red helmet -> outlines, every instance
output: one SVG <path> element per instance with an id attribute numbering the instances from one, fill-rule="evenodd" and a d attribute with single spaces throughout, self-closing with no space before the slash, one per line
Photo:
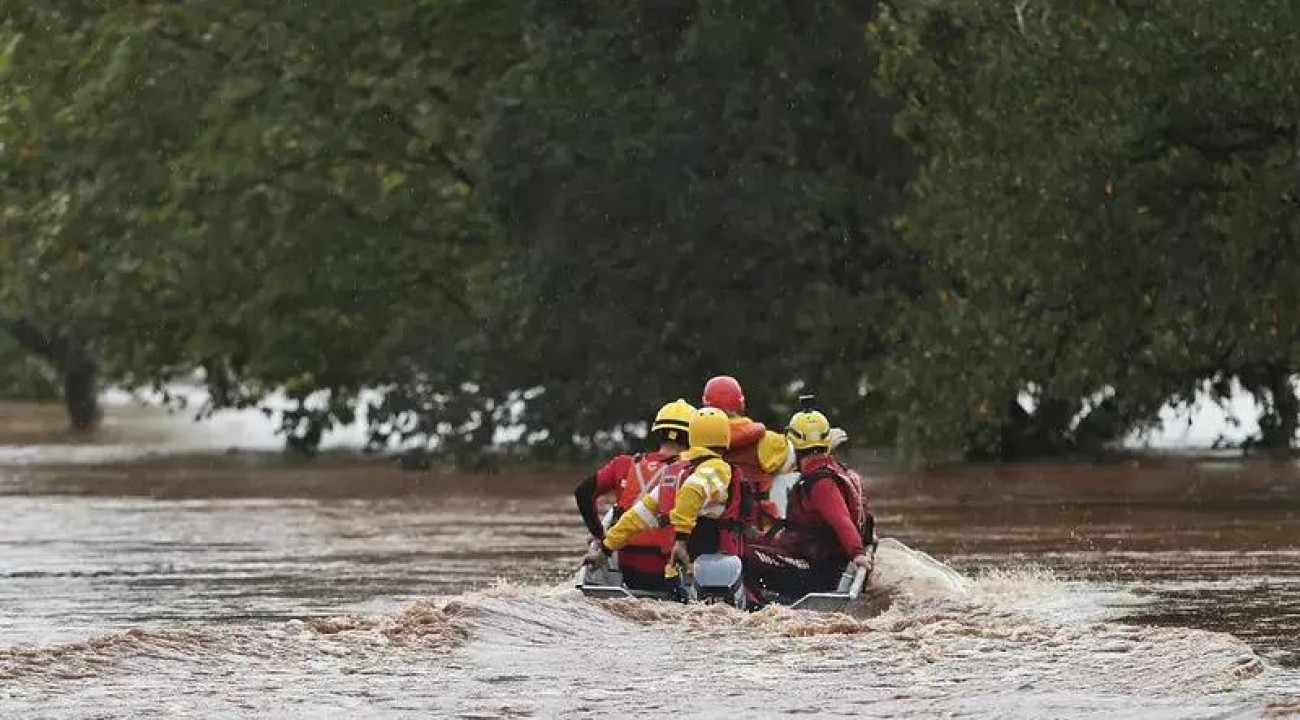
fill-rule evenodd
<path id="1" fill-rule="evenodd" d="M 726 412 L 739 414 L 743 412 L 745 403 L 743 391 L 738 381 L 733 377 L 724 375 L 711 378 L 705 385 L 702 396 L 702 405 L 717 408 Z"/>

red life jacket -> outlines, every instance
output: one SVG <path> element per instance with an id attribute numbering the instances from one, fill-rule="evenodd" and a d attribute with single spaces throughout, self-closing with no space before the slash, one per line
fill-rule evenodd
<path id="1" fill-rule="evenodd" d="M 864 508 L 862 480 L 857 473 L 831 460 L 802 474 L 798 482 L 791 488 L 784 525 L 788 530 L 805 537 L 810 546 L 808 554 L 819 555 L 833 549 L 839 553 L 840 544 L 833 528 L 826 524 L 812 521 L 813 513 L 809 506 L 812 487 L 818 482 L 829 479 L 835 482 L 849 511 L 852 522 L 857 527 L 866 546 L 870 546 L 874 538 L 874 521 Z"/>
<path id="2" fill-rule="evenodd" d="M 753 503 L 748 503 L 746 520 L 761 531 L 766 531 L 779 517 L 778 507 L 770 498 L 770 492 L 773 484 L 774 476 L 762 468 L 758 453 L 759 443 L 767 431 L 763 424 L 751 421 L 731 424 L 730 448 L 723 457 L 731 466 L 741 468 L 749 485 L 752 489 Z"/>
<path id="3" fill-rule="evenodd" d="M 616 500 L 617 514 L 628 511 L 637 501 L 660 485 L 670 460 L 677 456 L 656 452 L 636 455 L 626 475 L 620 481 Z M 644 530 L 632 536 L 624 547 L 625 551 L 649 551 L 666 556 L 671 550 L 674 539 L 674 533 L 672 527 L 661 527 Z"/>
<path id="4" fill-rule="evenodd" d="M 702 541 L 690 543 L 692 556 L 713 552 L 730 555 L 742 555 L 744 522 L 742 508 L 745 504 L 749 493 L 743 470 L 733 465 L 727 503 L 721 515 L 716 518 L 698 517 L 692 540 Z M 659 488 L 659 525 L 675 536 L 675 532 L 668 517 L 675 504 L 677 489 L 707 457 L 700 457 L 689 460 L 681 460 L 666 467 Z M 715 548 L 711 538 L 715 532 L 717 537 Z"/>
<path id="5" fill-rule="evenodd" d="M 642 497 L 658 486 L 665 468 L 672 456 L 657 452 L 634 455 L 629 470 L 619 482 L 615 503 L 619 511 L 626 512 Z"/>

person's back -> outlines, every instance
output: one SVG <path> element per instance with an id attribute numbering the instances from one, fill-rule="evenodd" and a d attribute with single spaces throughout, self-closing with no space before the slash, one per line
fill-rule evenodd
<path id="1" fill-rule="evenodd" d="M 815 411 L 804 411 L 793 416 L 787 434 L 799 460 L 800 478 L 789 491 L 786 516 L 778 533 L 753 540 L 746 548 L 746 574 L 757 595 L 762 588 L 791 600 L 807 593 L 834 590 L 846 565 L 851 563 L 870 569 L 872 561 L 867 552 L 874 536 L 873 523 L 864 504 L 865 497 L 860 478 L 831 457 L 832 431 L 824 415 Z"/>
<path id="2" fill-rule="evenodd" d="M 674 463 L 685 448 L 689 418 L 694 408 L 681 399 L 661 407 L 652 426 L 652 433 L 659 441 L 658 448 L 645 453 L 615 456 L 592 476 L 580 483 L 573 493 L 579 510 L 595 544 L 604 539 L 606 530 L 599 516 L 598 499 L 614 495 L 612 526 L 641 499 L 658 488 L 668 467 Z M 617 563 L 625 584 L 636 589 L 657 590 L 664 588 L 663 571 L 673 544 L 673 532 L 667 528 L 649 528 L 631 536 L 619 551 Z"/>
<path id="3" fill-rule="evenodd" d="M 670 561 L 688 565 L 697 555 L 711 553 L 740 555 L 742 546 L 742 522 L 739 508 L 743 495 L 739 486 L 744 480 L 722 457 L 729 441 L 729 429 L 725 415 L 715 408 L 701 408 L 692 415 L 689 429 L 690 445 L 677 462 L 667 468 L 659 487 L 643 497 L 606 532 L 604 540 L 584 557 L 584 563 L 595 564 L 606 556 L 625 547 L 630 538 L 649 529 L 658 528 L 670 530 L 674 539 Z M 662 569 L 672 575 L 671 566 L 666 564 Z"/>
<path id="4" fill-rule="evenodd" d="M 865 552 L 867 518 L 861 481 L 857 474 L 841 465 L 829 453 L 807 457 L 801 464 L 800 478 L 790 490 L 784 527 L 788 535 L 787 546 L 804 559 L 816 570 L 814 583 L 817 591 L 832 589 L 844 567 L 856 556 Z"/>
<path id="5" fill-rule="evenodd" d="M 716 376 L 707 382 L 702 393 L 702 405 L 720 409 L 728 415 L 731 431 L 729 447 L 724 456 L 727 462 L 740 469 L 752 488 L 755 507 L 750 519 L 759 531 L 767 531 L 779 517 L 779 510 L 770 497 L 774 476 L 793 467 L 793 452 L 784 435 L 766 430 L 765 426 L 745 416 L 745 401 L 743 391 L 737 380 L 730 376 Z"/>

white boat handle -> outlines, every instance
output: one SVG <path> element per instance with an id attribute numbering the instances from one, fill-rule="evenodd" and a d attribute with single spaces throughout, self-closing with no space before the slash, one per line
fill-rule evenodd
<path id="1" fill-rule="evenodd" d="M 869 572 L 867 568 L 859 566 L 857 569 L 847 594 L 850 600 L 855 600 L 859 597 L 869 575 Z"/>

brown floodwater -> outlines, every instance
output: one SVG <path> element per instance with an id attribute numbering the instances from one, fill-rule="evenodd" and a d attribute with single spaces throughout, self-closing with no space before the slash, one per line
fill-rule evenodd
<path id="1" fill-rule="evenodd" d="M 0 717 L 594 717 L 662 711 L 705 717 L 753 716 L 1210 718 L 1300 716 L 1300 469 L 1294 461 L 1163 458 L 1103 465 L 968 465 L 911 473 L 864 460 L 883 538 L 872 598 L 845 616 L 770 609 L 755 613 L 653 602 L 584 600 L 570 585 L 585 536 L 568 494 L 583 469 L 505 472 L 492 476 L 400 471 L 389 462 L 335 454 L 312 461 L 195 451 L 192 444 L 140 440 L 128 420 L 90 441 L 72 443 L 43 429 L 42 415 L 9 412 L 0 416 Z"/>

